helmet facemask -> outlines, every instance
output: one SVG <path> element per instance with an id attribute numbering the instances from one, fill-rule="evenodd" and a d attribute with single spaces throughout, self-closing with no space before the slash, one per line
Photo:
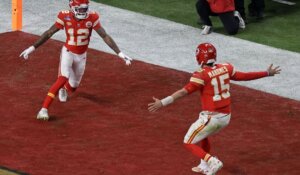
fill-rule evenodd
<path id="1" fill-rule="evenodd" d="M 77 1 L 76 0 L 74 1 L 70 1 L 70 7 L 72 11 L 77 19 L 86 19 L 88 16 L 89 9 L 88 0 L 87 3 L 77 3 Z"/>

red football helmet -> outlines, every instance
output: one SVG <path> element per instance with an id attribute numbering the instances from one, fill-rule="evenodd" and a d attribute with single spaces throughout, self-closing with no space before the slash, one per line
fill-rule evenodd
<path id="1" fill-rule="evenodd" d="M 88 17 L 89 5 L 89 0 L 69 0 L 69 5 L 76 18 L 81 19 L 86 19 Z"/>
<path id="2" fill-rule="evenodd" d="M 214 63 L 216 60 L 216 49 L 212 44 L 208 43 L 200 43 L 202 44 L 198 45 L 196 52 L 196 59 L 199 65 L 202 65 Z"/>

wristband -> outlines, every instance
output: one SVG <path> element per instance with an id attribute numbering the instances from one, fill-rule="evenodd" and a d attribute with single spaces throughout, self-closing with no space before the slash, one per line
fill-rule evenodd
<path id="1" fill-rule="evenodd" d="M 169 96 L 161 100 L 162 105 L 165 106 L 166 106 L 174 102 L 174 98 L 171 96 Z"/>
<path id="2" fill-rule="evenodd" d="M 35 46 L 31 45 L 33 46 L 31 46 L 28 48 L 30 52 L 30 53 L 34 51 L 36 49 Z"/>
<path id="3" fill-rule="evenodd" d="M 119 52 L 118 55 L 120 57 L 124 59 L 125 59 L 125 55 L 121 52 Z"/>

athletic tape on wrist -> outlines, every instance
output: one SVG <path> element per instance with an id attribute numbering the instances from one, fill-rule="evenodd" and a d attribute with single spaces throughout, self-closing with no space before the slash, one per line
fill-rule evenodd
<path id="1" fill-rule="evenodd" d="M 32 52 L 36 49 L 33 45 L 29 47 L 30 52 Z"/>
<path id="2" fill-rule="evenodd" d="M 125 57 L 125 55 L 121 52 L 119 52 L 118 55 L 119 57 L 124 59 Z"/>
<path id="3" fill-rule="evenodd" d="M 174 98 L 171 96 L 169 96 L 161 100 L 162 105 L 165 106 L 166 106 L 174 102 Z"/>

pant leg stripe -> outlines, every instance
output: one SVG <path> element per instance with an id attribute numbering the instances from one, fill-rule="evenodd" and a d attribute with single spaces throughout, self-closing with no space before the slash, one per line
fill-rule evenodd
<path id="1" fill-rule="evenodd" d="M 201 125 L 198 129 L 194 131 L 191 137 L 189 138 L 188 143 L 189 145 L 195 137 L 205 126 L 206 125 Z"/>
<path id="2" fill-rule="evenodd" d="M 207 124 L 210 120 L 211 116 L 209 114 L 208 119 L 208 120 L 204 125 L 200 125 L 200 127 L 194 131 L 191 137 L 189 138 L 188 143 L 189 145 L 191 143 L 196 136 Z"/>

